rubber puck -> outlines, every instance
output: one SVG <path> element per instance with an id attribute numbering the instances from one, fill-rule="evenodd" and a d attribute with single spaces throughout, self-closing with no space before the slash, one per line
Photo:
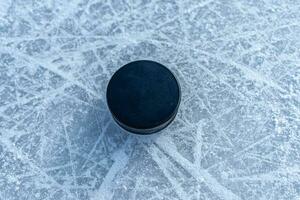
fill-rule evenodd
<path id="1" fill-rule="evenodd" d="M 109 109 L 114 119 L 121 127 L 130 132 L 145 135 L 155 133 L 167 127 L 174 119 L 177 113 L 180 102 L 181 94 L 179 83 L 172 72 L 168 68 L 161 64 L 150 60 L 139 60 L 126 64 L 114 73 L 108 84 L 106 96 Z"/>

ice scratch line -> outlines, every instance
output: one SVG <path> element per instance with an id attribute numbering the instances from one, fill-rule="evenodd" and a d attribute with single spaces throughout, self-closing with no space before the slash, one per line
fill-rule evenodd
<path id="1" fill-rule="evenodd" d="M 129 137 L 123 146 L 120 150 L 114 153 L 112 157 L 114 161 L 114 163 L 111 167 L 109 171 L 106 175 L 98 191 L 97 191 L 91 195 L 91 200 L 109 200 L 112 198 L 112 194 L 113 195 L 111 190 L 113 186 L 113 180 L 118 173 L 124 169 L 127 164 L 129 159 L 128 157 L 129 156 L 125 154 L 125 148 L 130 141 L 131 141 L 131 137 Z"/>
<path id="2" fill-rule="evenodd" d="M 174 146 L 168 142 L 162 137 L 161 139 L 156 142 L 158 147 L 162 148 L 162 149 L 170 155 L 176 162 L 188 171 L 189 171 L 192 176 L 194 176 L 195 179 L 199 181 L 204 180 L 204 181 L 208 187 L 222 199 L 229 200 L 236 200 L 240 199 L 238 196 L 228 189 L 222 185 L 209 173 L 205 170 L 200 168 L 200 173 L 196 171 L 199 170 L 199 166 L 194 165 L 185 158 L 179 154 Z M 195 176 L 195 175 L 199 174 L 202 177 Z"/>

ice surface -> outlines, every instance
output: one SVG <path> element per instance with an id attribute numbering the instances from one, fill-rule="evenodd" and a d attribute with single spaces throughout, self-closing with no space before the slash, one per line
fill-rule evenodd
<path id="1" fill-rule="evenodd" d="M 66 1 L 44 0 L 0 0 L 0 200 L 70 200 L 80 199 L 85 200 L 168 199 L 172 200 L 241 199 L 300 199 L 300 1 L 295 0 L 242 0 L 238 1 L 168 0 L 70 0 Z M 158 134 L 148 137 L 140 137 L 128 134 L 115 124 L 109 114 L 104 98 L 106 85 L 113 72 L 125 63 L 138 59 L 153 59 L 171 68 L 179 79 L 182 89 L 182 101 L 177 118 L 169 127 Z"/>

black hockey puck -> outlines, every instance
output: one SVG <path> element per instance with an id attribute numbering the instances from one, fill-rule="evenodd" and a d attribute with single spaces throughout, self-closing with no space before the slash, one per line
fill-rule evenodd
<path id="1" fill-rule="evenodd" d="M 125 65 L 115 72 L 108 84 L 107 89 L 107 103 L 112 116 L 119 125 L 126 130 L 133 133 L 145 135 L 160 131 L 171 123 L 175 117 L 180 103 L 181 93 L 179 83 L 171 71 L 161 64 L 153 61 L 145 60 L 140 60 L 129 63 Z"/>

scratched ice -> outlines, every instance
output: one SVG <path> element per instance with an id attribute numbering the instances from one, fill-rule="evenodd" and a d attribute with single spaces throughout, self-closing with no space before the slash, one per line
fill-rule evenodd
<path id="1" fill-rule="evenodd" d="M 204 0 L 72 0 L 66 1 L 44 0 L 0 0 L 0 200 L 117 200 L 138 199 L 160 200 L 261 199 L 281 199 L 292 200 L 300 198 L 300 2 L 296 0 L 242 0 L 238 1 Z M 177 118 L 169 127 L 158 134 L 148 137 L 133 136 L 122 130 L 113 122 L 105 102 L 105 89 L 110 76 L 123 64 L 138 59 L 153 59 L 166 65 L 177 75 L 182 87 L 182 101 Z"/>

